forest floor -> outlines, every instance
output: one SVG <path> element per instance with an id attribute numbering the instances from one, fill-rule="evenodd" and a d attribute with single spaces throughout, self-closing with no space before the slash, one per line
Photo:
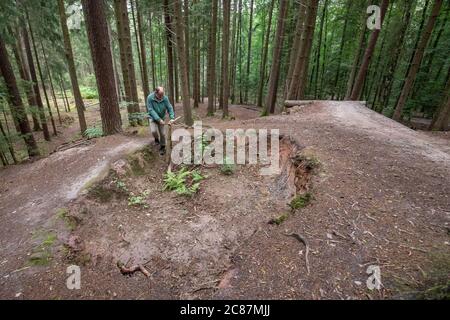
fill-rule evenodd
<path id="1" fill-rule="evenodd" d="M 233 175 L 222 175 L 220 167 L 204 166 L 199 169 L 206 177 L 198 193 L 190 198 L 163 190 L 163 175 L 167 167 L 154 146 L 147 127 L 127 130 L 125 134 L 90 140 L 76 147 L 65 150 L 62 143 L 75 140 L 78 128 L 75 124 L 59 128 L 62 134 L 50 147 L 54 149 L 62 145 L 63 149 L 37 161 L 0 170 L 0 299 L 197 299 L 380 299 L 418 297 L 415 293 L 450 280 L 450 143 L 446 134 L 427 134 L 411 130 L 356 103 L 344 102 L 321 102 L 301 108 L 296 113 L 260 118 L 258 109 L 247 106 L 230 106 L 234 121 L 224 121 L 219 116 L 207 118 L 204 104 L 196 112 L 196 119 L 219 129 L 232 128 L 279 129 L 284 136 L 281 146 L 282 173 L 278 176 L 259 176 L 258 166 L 237 166 Z M 81 266 L 81 290 L 70 290 L 66 287 L 67 267 L 72 264 Z M 372 291 L 366 287 L 367 269 L 371 265 L 380 266 L 382 288 Z M 120 262 L 144 265 L 151 276 L 138 272 L 128 276 L 122 275 L 116 264 Z M 298 193 L 311 195 L 311 202 L 293 212 L 291 200 Z M 291 157 L 300 154 L 314 160 L 314 168 L 306 171 L 304 164 L 294 164 Z M 98 117 L 98 107 L 87 110 L 88 122 L 92 124 Z M 131 206 L 128 199 L 131 193 L 144 199 Z M 285 236 L 292 233 L 300 235 L 308 243 L 308 248 L 294 237 Z M 281 217 L 288 218 L 278 225 L 267 223 Z M 182 115 L 181 105 L 175 108 Z"/>

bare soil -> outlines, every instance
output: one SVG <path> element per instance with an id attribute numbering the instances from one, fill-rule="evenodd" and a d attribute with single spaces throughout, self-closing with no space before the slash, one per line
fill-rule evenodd
<path id="1" fill-rule="evenodd" d="M 357 103 L 341 102 L 322 102 L 302 108 L 291 114 L 260 118 L 258 109 L 251 106 L 231 106 L 233 121 L 223 121 L 219 115 L 207 119 L 204 105 L 194 113 L 207 125 L 221 129 L 232 128 L 279 129 L 284 136 L 281 146 L 282 174 L 271 177 L 260 176 L 258 166 L 237 166 L 233 175 L 223 175 L 218 167 L 200 167 L 202 174 L 206 175 L 198 194 L 188 198 L 162 189 L 166 164 L 153 144 L 147 128 L 129 129 L 126 134 L 97 139 L 79 147 L 57 152 L 35 162 L 10 167 L 0 171 L 0 297 L 6 299 L 197 299 L 374 299 L 415 297 L 409 293 L 431 287 L 436 279 L 449 279 L 450 242 L 450 140 L 434 135 L 414 131 L 369 110 Z M 71 263 L 81 266 L 81 290 L 68 290 L 66 286 L 66 269 Z M 378 265 L 381 269 L 382 289 L 371 291 L 366 287 L 368 265 Z M 116 265 L 119 261 L 128 265 L 143 264 L 150 274 L 150 278 L 139 272 L 124 276 Z M 306 207 L 293 210 L 289 205 L 294 196 L 307 193 L 313 195 Z M 128 203 L 129 194 L 143 195 L 143 204 L 134 206 Z M 60 129 L 68 142 L 77 130 L 76 125 Z M 295 158 L 306 155 L 315 161 L 314 169 Z M 307 242 L 309 248 L 307 264 L 305 244 L 287 235 L 297 233 Z M 88 110 L 89 120 L 97 117 L 98 109 Z M 270 222 L 285 215 L 287 219 L 279 225 Z M 181 114 L 181 105 L 175 108 Z"/>

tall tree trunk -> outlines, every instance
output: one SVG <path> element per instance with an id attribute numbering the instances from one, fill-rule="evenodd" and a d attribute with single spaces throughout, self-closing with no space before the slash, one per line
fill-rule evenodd
<path id="1" fill-rule="evenodd" d="M 208 100 L 208 115 L 211 116 L 214 114 L 215 104 L 215 88 L 216 80 L 215 82 L 216 72 L 216 53 L 217 19 L 217 14 L 218 0 L 212 0 L 212 18 L 210 28 L 209 37 L 208 60 L 208 78 L 207 82 Z"/>
<path id="2" fill-rule="evenodd" d="M 33 84 L 33 90 L 35 97 L 39 113 L 39 117 L 41 124 L 45 141 L 50 141 L 51 140 L 46 118 L 43 104 L 39 88 L 34 62 L 27 30 L 23 24 L 21 30 L 21 34 L 24 42 L 25 50 L 29 67 L 31 79 Z"/>
<path id="3" fill-rule="evenodd" d="M 430 126 L 430 130 L 438 130 L 443 131 L 448 129 L 450 122 L 450 67 L 447 74 L 447 79 L 445 88 L 444 93 L 444 98 L 440 107 L 435 114 L 432 122 Z"/>
<path id="4" fill-rule="evenodd" d="M 276 33 L 275 40 L 275 44 L 273 50 L 272 64 L 270 73 L 269 84 L 269 88 L 268 93 L 266 97 L 266 101 L 263 112 L 263 115 L 267 115 L 269 112 L 274 114 L 275 110 L 275 106 L 277 95 L 279 79 L 280 67 L 280 61 L 284 38 L 284 33 L 288 4 L 288 0 L 280 0 L 277 28 Z"/>
<path id="5" fill-rule="evenodd" d="M 318 97 L 318 84 L 320 65 L 321 52 L 323 37 L 323 32 L 326 14 L 326 13 L 328 6 L 328 0 L 325 0 L 323 7 L 321 20 L 320 24 L 319 39 L 317 47 L 317 56 L 315 73 L 317 74 L 315 76 L 314 91 L 315 89 L 314 96 L 316 100 Z"/>
<path id="6" fill-rule="evenodd" d="M 221 105 L 223 110 L 223 118 L 228 118 L 229 114 L 228 106 L 229 92 L 230 91 L 229 84 L 229 72 L 228 68 L 229 60 L 230 31 L 230 16 L 231 4 L 230 0 L 223 0 L 223 28 L 222 51 L 222 81 L 223 93 Z"/>
<path id="7" fill-rule="evenodd" d="M 336 76 L 334 82 L 333 89 L 332 98 L 335 99 L 335 97 L 339 95 L 338 90 L 338 85 L 340 77 L 340 72 L 342 61 L 342 57 L 346 41 L 348 35 L 347 34 L 348 23 L 350 18 L 350 10 L 352 6 L 353 1 L 351 0 L 347 0 L 345 18 L 341 40 L 340 47 L 337 60 L 337 67 Z"/>
<path id="8" fill-rule="evenodd" d="M 199 82 L 200 84 L 200 58 L 199 60 L 200 52 L 200 43 L 199 45 L 200 39 L 199 35 L 200 33 L 200 28 L 199 24 L 195 25 L 194 23 L 194 32 L 193 43 L 194 41 L 193 48 L 193 53 L 194 57 L 193 62 L 193 99 L 194 105 L 193 103 L 193 108 L 198 108 L 199 104 L 200 92 L 199 94 L 200 87 Z M 197 0 L 194 0 L 192 5 L 197 6 Z"/>
<path id="9" fill-rule="evenodd" d="M 72 87 L 72 91 L 74 96 L 77 113 L 80 127 L 80 130 L 83 136 L 87 128 L 84 112 L 85 107 L 83 101 L 79 87 L 73 55 L 72 46 L 69 31 L 67 25 L 67 20 L 64 3 L 64 0 L 58 0 L 59 13 L 60 19 L 61 29 L 62 29 L 66 60 L 68 67 L 69 75 Z M 68 107 L 70 112 L 70 104 Z"/>
<path id="10" fill-rule="evenodd" d="M 435 0 L 430 17 L 422 35 L 420 42 L 414 55 L 413 61 L 410 68 L 397 103 L 395 109 L 393 117 L 394 120 L 399 121 L 401 120 L 403 109 L 410 94 L 412 89 L 419 69 L 423 59 L 424 53 L 430 38 L 433 30 L 443 2 L 443 0 Z"/>
<path id="11" fill-rule="evenodd" d="M 271 0 L 269 10 L 268 23 L 265 37 L 263 50 L 262 61 L 260 71 L 260 77 L 258 89 L 257 106 L 263 107 L 263 92 L 266 81 L 267 58 L 269 49 L 269 43 L 271 32 L 272 19 L 275 0 Z"/>
<path id="12" fill-rule="evenodd" d="M 4 129 L 2 124 L 0 120 L 0 131 L 3 137 L 3 140 L 7 143 L 8 147 L 8 149 L 13 160 L 14 164 L 16 164 L 18 163 L 13 146 L 8 136 L 4 130 Z M 7 166 L 8 162 L 5 155 L 5 160 L 3 164 Z"/>
<path id="13" fill-rule="evenodd" d="M 46 68 L 47 73 L 49 82 L 50 84 L 50 88 L 53 100 L 54 106 L 56 108 L 57 112 L 58 120 L 60 125 L 62 125 L 62 122 L 60 114 L 59 106 L 57 101 L 55 92 L 53 84 L 53 81 L 50 68 L 43 43 L 41 41 L 41 47 L 44 59 L 44 64 Z"/>
<path id="14" fill-rule="evenodd" d="M 372 33 L 362 62 L 357 76 L 355 82 L 350 99 L 354 101 L 360 99 L 360 98 L 364 83 L 366 79 L 368 68 L 374 52 L 380 32 L 381 31 L 375 28 Z M 381 9 L 381 24 L 383 24 L 384 18 L 386 14 L 389 3 L 389 0 L 382 0 Z"/>
<path id="15" fill-rule="evenodd" d="M 21 79 L 25 81 L 25 92 L 27 97 L 27 101 L 33 121 L 33 131 L 40 131 L 40 125 L 36 110 L 35 109 L 37 105 L 36 99 L 34 94 L 33 89 L 29 84 L 31 82 L 31 78 L 29 70 L 28 63 L 26 56 L 23 49 L 22 38 L 20 35 L 20 32 L 17 33 L 18 37 L 16 42 L 16 46 L 13 47 L 13 51 L 18 68 Z M 12 29 L 10 32 L 12 33 Z"/>
<path id="16" fill-rule="evenodd" d="M 188 73 L 188 65 L 186 60 L 187 56 L 186 51 L 187 49 L 185 45 L 184 32 L 183 28 L 185 25 L 182 13 L 182 5 L 181 0 L 174 0 L 174 14 L 176 29 L 176 36 L 178 51 L 177 55 L 180 67 L 181 78 L 182 100 L 183 104 L 184 120 L 185 124 L 189 126 L 193 126 L 193 122 L 190 104 L 189 82 L 188 81 L 189 76 Z"/>
<path id="17" fill-rule="evenodd" d="M 119 38 L 119 47 L 121 59 L 121 64 L 124 81 L 124 85 L 126 98 L 129 121 L 131 125 L 135 125 L 136 121 L 133 114 L 139 111 L 139 105 L 138 100 L 136 79 L 133 58 L 130 25 L 127 8 L 127 0 L 114 0 L 114 6 L 117 26 L 117 30 Z"/>
<path id="18" fill-rule="evenodd" d="M 22 102 L 14 73 L 9 59 L 7 50 L 3 39 L 0 34 L 0 69 L 6 85 L 12 107 L 11 109 L 13 116 L 19 124 L 21 134 L 26 144 L 29 157 L 34 157 L 39 155 L 38 147 L 32 133 L 25 110 Z"/>
<path id="19" fill-rule="evenodd" d="M 189 91 L 191 86 L 190 85 L 191 81 L 190 76 L 190 47 L 190 35 L 189 16 L 189 0 L 183 0 L 184 9 L 183 14 L 184 12 L 184 22 L 185 26 L 184 29 L 184 33 L 186 53 L 186 60 L 188 64 L 188 85 Z"/>
<path id="20" fill-rule="evenodd" d="M 235 89 L 237 75 L 238 65 L 238 54 L 240 51 L 240 39 L 242 19 L 241 17 L 242 11 L 242 0 L 235 0 L 234 29 L 234 37 L 232 53 L 232 61 L 231 65 L 236 67 L 231 68 L 232 72 L 231 73 L 231 81 L 230 79 L 231 84 L 230 93 L 231 103 L 235 103 L 236 96 Z M 236 13 L 236 9 L 239 11 Z M 236 6 L 237 3 L 237 8 Z"/>
<path id="21" fill-rule="evenodd" d="M 132 17 L 132 23 L 134 32 L 136 47 L 137 54 L 138 58 L 138 62 L 141 79 L 142 89 L 144 86 L 144 82 L 143 77 L 144 79 L 143 70 L 143 65 L 141 52 L 141 48 L 138 29 L 137 25 L 137 21 L 135 9 L 135 5 L 136 5 L 137 7 L 137 1 L 130 0 L 130 4 Z M 144 92 L 143 96 L 146 97 L 146 93 Z M 136 2 L 134 5 L 134 3 L 132 2 Z"/>
<path id="22" fill-rule="evenodd" d="M 142 78 L 143 86 L 144 100 L 146 100 L 146 98 L 150 93 L 148 74 L 147 65 L 146 52 L 146 48 L 144 36 L 142 31 L 143 27 L 142 13 L 139 6 L 139 1 L 136 1 L 137 20 L 137 24 L 139 39 L 140 49 L 142 68 Z"/>
<path id="23" fill-rule="evenodd" d="M 175 75 L 174 77 L 175 69 L 173 49 L 173 39 L 172 41 L 173 34 L 172 21 L 169 8 L 169 0 L 165 0 L 163 5 L 164 9 L 164 16 L 166 35 L 167 64 L 168 86 L 169 86 L 168 95 L 169 99 L 174 103 L 176 102 L 175 95 Z"/>
<path id="24" fill-rule="evenodd" d="M 102 126 L 104 135 L 109 135 L 121 132 L 121 119 L 119 107 L 118 98 L 115 92 L 114 73 L 113 68 L 112 53 L 110 49 L 110 40 L 108 32 L 107 20 L 103 1 L 82 0 L 82 3 L 86 26 L 90 47 L 95 73 L 99 95 L 100 111 L 102 122 Z"/>
<path id="25" fill-rule="evenodd" d="M 298 59 L 298 55 L 301 50 L 303 33 L 305 28 L 305 23 L 306 11 L 307 5 L 309 0 L 300 0 L 298 10 L 299 10 L 297 22 L 294 35 L 294 39 L 290 54 L 289 62 L 289 66 L 285 86 L 285 98 L 287 97 L 290 86 L 292 82 L 296 64 L 296 60 Z"/>
<path id="26" fill-rule="evenodd" d="M 152 88 L 154 89 L 157 85 L 156 73 L 155 60 L 155 52 L 154 45 L 153 41 L 154 41 L 153 35 L 153 31 L 152 26 L 153 28 L 152 22 L 153 18 L 153 14 L 151 11 L 149 14 L 148 22 L 149 20 L 150 40 L 151 67 L 152 77 Z"/>
<path id="27" fill-rule="evenodd" d="M 247 104 L 248 100 L 248 93 L 250 77 L 251 57 L 252 40 L 253 28 L 253 13 L 254 0 L 250 0 L 250 16 L 249 20 L 248 39 L 247 53 L 246 76 L 245 85 L 244 100 Z"/>
<path id="28" fill-rule="evenodd" d="M 27 17 L 30 35 L 34 53 L 36 59 L 36 63 L 38 68 L 39 75 L 42 85 L 42 87 L 48 110 L 50 119 L 52 125 L 53 133 L 56 137 L 57 136 L 57 132 L 56 127 L 51 108 L 46 88 L 43 74 L 40 62 L 36 43 L 31 25 L 31 23 L 27 12 Z"/>
<path id="29" fill-rule="evenodd" d="M 298 99 L 302 99 L 303 97 L 306 86 L 308 71 L 308 67 L 315 28 L 316 16 L 317 18 L 318 0 L 309 0 L 306 14 L 305 29 L 302 36 L 302 42 L 298 56 L 295 65 L 293 76 L 295 80 L 291 81 L 291 82 L 287 97 L 290 100 Z"/>

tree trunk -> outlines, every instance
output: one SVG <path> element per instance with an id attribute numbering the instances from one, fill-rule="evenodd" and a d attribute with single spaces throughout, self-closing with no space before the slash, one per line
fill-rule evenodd
<path id="1" fill-rule="evenodd" d="M 403 109 L 410 94 L 412 89 L 419 69 L 424 55 L 424 53 L 430 38 L 433 30 L 443 2 L 443 0 L 436 0 L 433 6 L 432 11 L 427 24 L 422 35 L 420 42 L 414 55 L 413 61 L 412 63 L 404 84 L 394 112 L 393 119 L 397 121 L 401 120 Z"/>
<path id="2" fill-rule="evenodd" d="M 186 53 L 186 60 L 188 64 L 188 87 L 190 91 L 190 85 L 191 81 L 190 76 L 190 37 L 189 16 L 189 0 L 185 0 L 183 1 L 184 5 L 184 22 L 185 26 L 184 29 L 184 33 Z"/>
<path id="3" fill-rule="evenodd" d="M 63 36 L 66 60 L 68 67 L 69 75 L 72 87 L 72 91 L 74 96 L 78 117 L 80 129 L 83 136 L 87 128 L 84 112 L 85 107 L 84 104 L 79 87 L 73 55 L 72 46 L 69 31 L 67 25 L 67 21 L 64 3 L 64 0 L 58 0 L 59 13 L 62 32 Z M 70 105 L 67 106 L 70 112 Z"/>
<path id="4" fill-rule="evenodd" d="M 194 58 L 193 65 L 193 103 L 194 101 L 193 107 L 194 109 L 199 107 L 200 93 L 200 35 L 200 26 L 197 24 L 194 29 L 194 33 L 193 42 L 194 40 L 193 51 Z M 197 0 L 194 0 L 192 5 L 197 6 Z"/>
<path id="5" fill-rule="evenodd" d="M 267 60 L 271 30 L 273 11 L 275 0 L 271 0 L 269 10 L 268 22 L 267 29 L 264 42 L 264 46 L 260 71 L 260 77 L 258 89 L 257 106 L 262 107 L 263 107 L 263 94 L 264 86 L 266 82 L 266 78 Z"/>
<path id="6" fill-rule="evenodd" d="M 37 106 L 39 113 L 39 117 L 41 124 L 45 141 L 50 141 L 51 140 L 46 118 L 43 104 L 39 88 L 34 62 L 27 30 L 24 24 L 21 28 L 21 32 L 25 47 L 25 50 L 29 67 L 31 79 L 33 84 L 33 92 L 35 96 Z"/>
<path id="7" fill-rule="evenodd" d="M 60 114 L 59 105 L 58 105 L 56 96 L 53 84 L 53 80 L 52 77 L 51 72 L 46 54 L 46 52 L 43 44 L 41 41 L 41 46 L 44 59 L 44 64 L 46 68 L 50 85 L 50 88 L 53 100 L 54 106 L 56 108 L 58 117 L 59 124 L 62 125 L 62 122 Z"/>
<path id="8" fill-rule="evenodd" d="M 268 95 L 267 93 L 265 106 L 263 111 L 263 115 L 267 115 L 269 112 L 274 114 L 278 87 L 280 68 L 280 62 L 282 48 L 283 46 L 286 17 L 288 5 L 288 0 L 280 0 L 279 12 L 278 19 L 277 27 L 275 39 L 275 44 L 273 50 L 272 64 L 270 74 Z"/>
<path id="9" fill-rule="evenodd" d="M 148 74 L 147 65 L 146 52 L 146 48 L 145 41 L 142 29 L 143 20 L 142 19 L 142 13 L 139 7 L 139 1 L 136 1 L 137 20 L 137 24 L 139 39 L 140 49 L 142 68 L 142 78 L 143 86 L 144 100 L 146 100 L 146 98 L 150 93 Z"/>
<path id="10" fill-rule="evenodd" d="M 328 7 L 328 0 L 325 0 L 323 7 L 321 20 L 320 24 L 319 39 L 317 47 L 317 59 L 315 72 L 316 74 L 315 76 L 314 91 L 315 89 L 314 96 L 316 100 L 318 97 L 318 83 L 320 67 L 321 49 L 322 47 L 324 23 L 325 23 L 326 12 Z"/>
<path id="11" fill-rule="evenodd" d="M 121 132 L 121 119 L 117 95 L 115 89 L 112 55 L 110 48 L 110 39 L 108 33 L 107 20 L 103 1 L 98 1 L 82 0 L 82 3 L 86 26 L 95 73 L 99 95 L 100 111 L 102 122 L 102 126 L 104 135 L 109 135 Z"/>
<path id="12" fill-rule="evenodd" d="M 185 26 L 183 19 L 182 10 L 182 5 L 181 0 L 174 0 L 174 14 L 176 30 L 176 35 L 178 51 L 177 55 L 180 67 L 181 79 L 182 100 L 183 104 L 184 118 L 185 125 L 192 126 L 193 122 L 190 104 L 190 98 L 188 76 L 188 67 L 186 59 L 187 57 L 185 44 L 184 33 L 183 27 Z"/>
<path id="13" fill-rule="evenodd" d="M 28 105 L 33 121 L 33 131 L 38 131 L 41 129 L 38 117 L 37 118 L 37 113 L 35 109 L 37 105 L 36 99 L 31 86 L 29 86 L 29 82 L 31 82 L 31 79 L 27 59 L 23 49 L 22 40 L 19 32 L 17 33 L 18 37 L 16 42 L 16 46 L 13 47 L 13 51 L 18 68 L 21 78 L 25 83 L 25 92 L 27 97 Z M 12 29 L 10 32 L 12 33 Z"/>
<path id="14" fill-rule="evenodd" d="M 34 157 L 39 155 L 38 147 L 32 133 L 26 113 L 20 95 L 13 69 L 10 62 L 5 44 L 2 37 L 0 35 L 0 69 L 6 85 L 12 107 L 11 109 L 13 116 L 19 124 L 21 134 L 26 144 L 29 157 Z"/>
<path id="15" fill-rule="evenodd" d="M 223 118 L 229 118 L 228 101 L 230 88 L 229 87 L 229 72 L 228 68 L 229 60 L 230 31 L 230 20 L 231 0 L 223 0 L 223 28 L 222 51 L 222 79 L 223 93 L 221 105 L 223 110 Z"/>
<path id="16" fill-rule="evenodd" d="M 169 9 L 169 0 L 164 0 L 164 18 L 166 30 L 166 39 L 167 61 L 167 66 L 168 84 L 169 88 L 168 93 L 169 100 L 173 103 L 177 102 L 176 101 L 175 96 L 175 69 L 173 50 L 173 42 L 172 38 L 173 32 L 171 17 Z"/>
<path id="17" fill-rule="evenodd" d="M 366 79 L 368 68 L 374 52 L 380 32 L 381 31 L 375 28 L 372 33 L 361 65 L 353 87 L 352 93 L 349 99 L 355 101 L 360 98 L 364 83 Z M 381 9 L 381 24 L 383 24 L 384 18 L 389 4 L 389 0 L 382 0 Z"/>
<path id="18" fill-rule="evenodd" d="M 216 72 L 216 53 L 217 19 L 217 14 L 218 0 L 212 0 L 212 19 L 210 27 L 209 39 L 208 60 L 208 78 L 207 82 L 208 100 L 208 116 L 212 116 L 214 114 L 215 104 L 215 88 L 216 80 L 215 82 Z"/>
<path id="19" fill-rule="evenodd" d="M 248 93 L 250 77 L 251 57 L 252 40 L 253 28 L 253 12 L 254 12 L 253 8 L 254 4 L 254 0 L 250 0 L 250 15 L 249 22 L 248 37 L 247 58 L 247 62 L 246 67 L 247 67 L 246 72 L 245 89 L 244 96 L 244 100 L 247 104 L 248 100 Z"/>
<path id="20" fill-rule="evenodd" d="M 128 103 L 127 110 L 130 124 L 135 126 L 136 122 L 133 113 L 139 112 L 139 109 L 136 80 L 132 52 L 132 46 L 130 29 L 129 25 L 130 25 L 127 8 L 127 0 L 114 0 L 114 4 L 118 35 L 119 39 L 119 47 L 121 60 L 121 64 L 124 82 L 125 94 L 126 98 L 125 99 Z"/>
<path id="21" fill-rule="evenodd" d="M 434 115 L 433 120 L 430 126 L 430 130 L 436 130 L 443 131 L 448 129 L 450 122 L 450 68 L 449 68 L 447 76 L 446 86 L 444 92 L 444 98 L 441 106 Z"/>
<path id="22" fill-rule="evenodd" d="M 155 52 L 154 45 L 153 40 L 154 42 L 152 24 L 153 14 L 151 11 L 149 14 L 148 22 L 149 20 L 150 40 L 151 61 L 152 77 L 152 89 L 154 89 L 157 85 L 156 75 L 155 58 Z"/>
<path id="23" fill-rule="evenodd" d="M 287 97 L 288 100 L 303 99 L 306 86 L 308 72 L 309 58 L 310 56 L 315 28 L 315 24 L 317 15 L 318 4 L 318 0 L 309 0 L 306 16 L 305 29 L 303 33 L 301 47 L 295 66 L 293 77 L 296 80 L 291 82 Z"/>
<path id="24" fill-rule="evenodd" d="M 57 132 L 49 100 L 46 88 L 43 74 L 40 62 L 36 43 L 31 25 L 31 23 L 27 12 L 27 17 L 30 34 L 34 52 L 38 69 L 39 75 L 42 85 L 42 87 L 48 110 L 50 119 L 52 125 L 53 133 L 56 137 L 57 136 Z"/>
<path id="25" fill-rule="evenodd" d="M 342 57 L 347 37 L 347 30 L 348 24 L 350 17 L 350 10 L 352 6 L 353 1 L 351 0 L 347 0 L 347 5 L 345 17 L 345 21 L 344 23 L 342 36 L 337 61 L 337 70 L 333 88 L 332 98 L 335 99 L 335 97 L 339 95 L 338 90 L 338 85 L 340 77 L 340 70 L 342 62 Z"/>

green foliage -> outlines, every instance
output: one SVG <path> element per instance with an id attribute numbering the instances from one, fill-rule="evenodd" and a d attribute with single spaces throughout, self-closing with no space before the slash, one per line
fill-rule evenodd
<path id="1" fill-rule="evenodd" d="M 222 165 L 220 169 L 221 173 L 225 175 L 230 175 L 234 174 L 235 168 L 235 166 L 236 165 L 228 163 L 230 162 L 228 158 L 225 158 Z"/>
<path id="2" fill-rule="evenodd" d="M 93 99 L 98 99 L 98 92 L 96 88 L 87 87 L 83 86 L 80 86 L 80 91 L 83 99 L 88 99 L 86 100 Z"/>
<path id="3" fill-rule="evenodd" d="M 145 200 L 148 196 L 150 192 L 149 190 L 145 190 L 145 191 L 138 195 L 133 194 L 131 191 L 130 196 L 128 199 L 128 206 L 147 208 L 148 208 L 148 206 L 145 201 Z"/>
<path id="4" fill-rule="evenodd" d="M 290 203 L 290 206 L 292 210 L 297 210 L 305 207 L 310 203 L 313 198 L 312 194 L 308 192 L 307 193 L 300 195 L 296 196 Z"/>
<path id="5" fill-rule="evenodd" d="M 280 216 L 269 221 L 269 224 L 281 225 L 284 222 L 289 218 L 289 213 L 285 213 Z"/>
<path id="6" fill-rule="evenodd" d="M 85 137 L 89 139 L 98 138 L 103 136 L 103 132 L 102 128 L 98 127 L 90 127 L 89 129 L 88 127 L 84 133 Z"/>
<path id="7" fill-rule="evenodd" d="M 198 170 L 194 170 L 190 171 L 185 167 L 177 172 L 167 172 L 164 177 L 164 190 L 175 191 L 178 195 L 191 196 L 196 193 L 197 193 L 200 187 L 200 182 L 206 178 Z"/>
<path id="8" fill-rule="evenodd" d="M 28 260 L 29 264 L 33 266 L 43 266 L 48 265 L 52 258 L 51 248 L 57 239 L 55 232 L 42 231 L 34 234 L 33 236 L 42 239 L 40 244 L 34 248 Z"/>

